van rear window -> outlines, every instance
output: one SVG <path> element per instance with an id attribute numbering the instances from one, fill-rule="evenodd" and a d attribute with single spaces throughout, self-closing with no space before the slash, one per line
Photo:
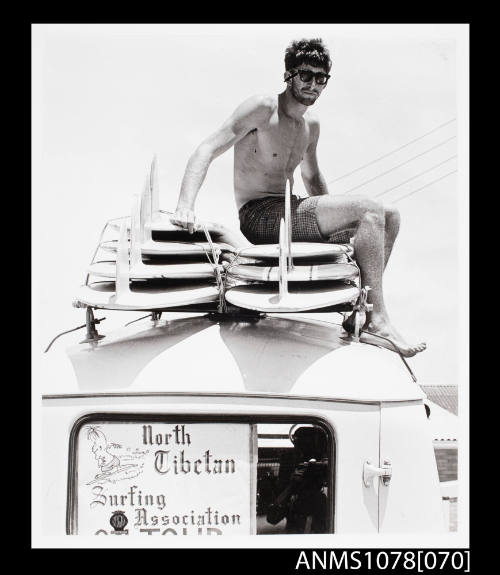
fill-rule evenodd
<path id="1" fill-rule="evenodd" d="M 69 534 L 111 536 L 205 536 L 292 533 L 328 533 L 333 531 L 333 471 L 334 453 L 333 434 L 323 423 L 306 420 L 238 417 L 201 418 L 170 416 L 101 415 L 84 417 L 76 423 L 71 436 L 67 530 Z"/>

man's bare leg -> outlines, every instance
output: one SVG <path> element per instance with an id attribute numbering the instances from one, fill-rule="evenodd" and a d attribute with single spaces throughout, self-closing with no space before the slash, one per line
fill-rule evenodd
<path id="1" fill-rule="evenodd" d="M 392 325 L 388 316 L 383 296 L 382 277 L 399 228 L 399 217 L 394 211 L 388 216 L 382 205 L 367 198 L 358 197 L 320 196 L 317 208 L 317 219 L 320 232 L 326 237 L 335 232 L 357 225 L 357 230 L 354 241 L 356 259 L 361 271 L 361 285 L 371 287 L 367 300 L 373 304 L 373 311 L 368 313 L 364 329 L 381 337 L 372 342 L 394 350 L 393 345 L 381 338 L 386 338 L 395 344 L 402 355 L 409 357 L 425 349 L 425 343 L 412 345 L 405 341 Z M 386 230 L 386 219 L 393 220 Z"/>
<path id="2" fill-rule="evenodd" d="M 399 231 L 400 223 L 400 217 L 398 209 L 392 206 L 384 207 L 385 221 L 384 250 L 384 271 L 389 259 L 397 236 Z"/>

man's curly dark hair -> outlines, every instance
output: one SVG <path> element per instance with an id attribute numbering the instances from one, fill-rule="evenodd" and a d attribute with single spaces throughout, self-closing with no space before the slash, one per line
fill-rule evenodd
<path id="1" fill-rule="evenodd" d="M 307 39 L 295 40 L 290 43 L 285 52 L 285 68 L 287 71 L 293 68 L 297 68 L 301 64 L 307 64 L 318 67 L 323 67 L 327 73 L 330 71 L 332 64 L 329 51 L 321 38 L 316 38 L 312 39 Z"/>

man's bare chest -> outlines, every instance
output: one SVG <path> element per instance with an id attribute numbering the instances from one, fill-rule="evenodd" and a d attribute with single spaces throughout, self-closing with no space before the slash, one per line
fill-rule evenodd
<path id="1" fill-rule="evenodd" d="M 307 122 L 303 120 L 297 121 L 286 118 L 280 118 L 276 117 L 269 122 L 268 126 L 254 130 L 248 134 L 242 143 L 245 159 L 258 164 L 271 170 L 287 170 L 294 169 L 301 161 L 310 139 L 310 130 Z"/>
<path id="2" fill-rule="evenodd" d="M 309 142 L 309 128 L 307 124 L 304 120 L 298 121 L 283 119 L 274 119 L 266 129 L 260 129 L 255 133 L 257 154 L 264 161 L 269 160 L 283 165 L 292 164 L 298 164 L 301 160 Z"/>

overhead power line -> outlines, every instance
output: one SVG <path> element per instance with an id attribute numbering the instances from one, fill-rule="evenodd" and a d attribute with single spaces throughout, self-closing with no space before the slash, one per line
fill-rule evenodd
<path id="1" fill-rule="evenodd" d="M 376 158 L 373 160 L 347 173 L 328 182 L 329 183 L 333 183 L 340 180 L 365 168 L 375 163 L 380 160 L 385 158 L 399 151 L 412 144 L 437 131 L 447 125 L 457 120 L 454 118 L 438 126 L 432 130 L 424 134 L 385 154 Z"/>
<path id="2" fill-rule="evenodd" d="M 374 196 L 376 198 L 377 198 L 415 179 L 419 177 L 424 174 L 429 172 L 440 166 L 457 157 L 457 154 L 454 155 L 439 163 L 434 165 L 429 168 L 394 186 Z"/>
<path id="3" fill-rule="evenodd" d="M 386 171 L 379 174 L 351 188 L 344 192 L 344 194 L 347 194 L 391 172 L 402 166 L 407 164 L 417 158 L 422 156 L 439 147 L 456 138 L 456 136 L 452 136 L 446 140 L 416 155 Z"/>
<path id="4" fill-rule="evenodd" d="M 414 194 L 447 177 L 458 171 L 459 170 L 454 170 L 438 178 L 411 192 L 400 197 L 392 202 L 392 203 L 396 203 Z"/>

